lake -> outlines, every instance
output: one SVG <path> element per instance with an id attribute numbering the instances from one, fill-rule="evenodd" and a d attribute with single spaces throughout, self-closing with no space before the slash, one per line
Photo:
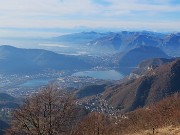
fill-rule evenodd
<path id="1" fill-rule="evenodd" d="M 53 80 L 49 78 L 45 78 L 47 79 L 37 79 L 29 80 L 19 85 L 19 86 L 24 87 L 38 87 L 46 85 L 48 85 L 49 81 Z"/>
<path id="2" fill-rule="evenodd" d="M 72 76 L 85 77 L 90 77 L 98 79 L 111 80 L 119 80 L 123 78 L 125 76 L 119 72 L 115 70 L 108 70 L 106 71 L 87 71 L 77 72 L 73 74 L 72 75 Z"/>

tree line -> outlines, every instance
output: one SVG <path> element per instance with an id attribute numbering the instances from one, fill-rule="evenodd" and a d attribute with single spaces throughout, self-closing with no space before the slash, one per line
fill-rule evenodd
<path id="1" fill-rule="evenodd" d="M 34 94 L 27 98 L 21 106 L 12 113 L 12 118 L 10 128 L 6 131 L 5 135 L 121 135 L 129 133 L 137 132 L 141 130 L 151 129 L 171 125 L 180 125 L 180 96 L 178 93 L 154 105 L 143 108 L 138 109 L 135 111 L 124 114 L 116 113 L 116 115 L 112 115 L 107 113 L 99 112 L 92 112 L 86 109 L 82 106 L 78 104 L 74 94 L 69 92 L 64 91 L 57 88 L 51 87 L 47 87 L 38 93 Z"/>

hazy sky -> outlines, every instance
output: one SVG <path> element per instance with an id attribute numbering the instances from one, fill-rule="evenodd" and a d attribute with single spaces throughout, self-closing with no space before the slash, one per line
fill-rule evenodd
<path id="1" fill-rule="evenodd" d="M 0 37 L 27 36 L 37 36 L 44 37 L 61 35 L 61 34 L 74 32 L 94 30 L 112 30 L 141 30 L 164 31 L 180 31 L 180 0 L 0 0 Z"/>

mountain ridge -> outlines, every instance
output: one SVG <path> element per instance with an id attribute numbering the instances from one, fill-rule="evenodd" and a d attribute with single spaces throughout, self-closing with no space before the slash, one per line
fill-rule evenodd
<path id="1" fill-rule="evenodd" d="M 10 46 L 4 45 L 5 46 L 0 46 L 0 72 L 3 73 L 24 73 L 31 72 L 29 73 L 36 72 L 40 72 L 48 69 L 57 70 L 65 70 L 72 69 L 70 70 L 77 69 L 82 69 L 90 67 L 90 65 L 81 60 L 80 60 L 78 56 L 71 56 L 59 54 L 49 51 L 41 49 L 26 49 L 18 48 Z"/>
<path id="2" fill-rule="evenodd" d="M 148 74 L 137 79 L 130 80 L 117 86 L 116 85 L 111 88 L 107 88 L 109 89 L 104 92 L 104 98 L 117 107 L 118 106 L 124 106 L 124 109 L 127 111 L 135 110 L 136 108 L 145 106 L 161 100 L 162 99 L 174 93 L 179 92 L 180 88 L 179 82 L 180 80 L 179 73 L 180 75 L 180 59 L 178 59 L 171 62 L 163 65 L 153 70 L 148 72 Z"/>
<path id="3" fill-rule="evenodd" d="M 57 41 L 61 42 L 65 42 L 65 43 L 69 40 L 71 44 L 79 44 L 82 38 L 84 46 L 88 46 L 91 47 L 104 49 L 108 50 L 108 49 L 112 51 L 113 52 L 120 52 L 127 51 L 134 48 L 142 45 L 159 47 L 167 53 L 172 56 L 176 55 L 176 57 L 179 56 L 180 44 L 180 38 L 179 33 L 162 33 L 147 31 L 139 31 L 135 32 L 129 31 L 123 31 L 119 32 L 108 32 L 104 33 L 90 32 L 85 32 L 60 36 L 55 38 L 60 40 Z M 86 40 L 83 40 L 84 36 Z M 66 37 L 66 40 L 62 39 Z"/>

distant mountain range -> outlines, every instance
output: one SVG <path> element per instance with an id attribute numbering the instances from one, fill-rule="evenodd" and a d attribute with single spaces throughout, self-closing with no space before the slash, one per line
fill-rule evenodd
<path id="1" fill-rule="evenodd" d="M 104 36 L 108 35 L 108 33 L 100 33 L 92 31 L 90 32 L 86 32 L 76 33 L 65 35 L 60 36 L 49 39 L 52 41 L 54 41 L 67 44 L 85 44 L 91 41 Z"/>
<path id="2" fill-rule="evenodd" d="M 59 54 L 49 51 L 41 49 L 26 49 L 18 48 L 11 46 L 3 45 L 5 46 L 0 46 L 0 73 L 36 73 L 41 72 L 47 70 L 66 70 L 70 71 L 77 70 L 87 70 L 95 66 L 112 67 L 119 67 L 119 70 L 125 74 L 129 74 L 132 70 L 134 70 L 141 61 L 150 58 L 168 58 L 168 56 L 160 49 L 156 47 L 148 46 L 140 46 L 131 50 L 121 53 L 113 54 L 109 57 L 106 58 L 86 56 L 80 55 L 81 56 L 67 55 Z"/>
<path id="3" fill-rule="evenodd" d="M 78 56 L 71 56 L 59 54 L 49 51 L 40 49 L 25 49 L 17 48 L 10 46 L 0 46 L 0 73 L 30 73 L 39 72 L 50 69 L 53 70 L 65 70 L 84 69 L 90 67 L 89 65 L 82 60 L 80 60 Z"/>
<path id="4" fill-rule="evenodd" d="M 133 32 L 127 31 L 122 31 L 120 32 L 109 32 L 105 33 L 89 32 L 85 32 L 66 35 L 65 35 L 53 38 L 55 39 L 59 42 L 73 45 L 74 44 L 78 44 L 83 47 L 80 48 L 85 48 L 88 53 L 88 51 L 95 52 L 97 56 L 101 54 L 102 54 L 106 55 L 111 57 L 110 58 L 106 58 L 105 57 L 106 61 L 102 60 L 108 64 L 105 64 L 111 67 L 113 66 L 115 67 L 119 67 L 119 70 L 125 74 L 128 74 L 134 70 L 135 70 L 138 65 L 141 61 L 153 58 L 164 58 L 179 57 L 180 55 L 180 37 L 179 33 L 166 34 L 164 33 L 159 33 L 148 31 Z M 101 65 L 96 64 L 100 67 Z M 99 60 L 95 60 L 93 61 L 97 61 Z"/>
<path id="5" fill-rule="evenodd" d="M 140 46 L 149 46 L 158 47 L 167 53 L 168 55 L 173 56 L 180 56 L 180 37 L 179 33 L 168 34 L 152 32 L 148 31 L 133 32 L 127 31 L 124 31 L 120 32 L 109 32 L 105 33 L 89 32 L 85 32 L 73 34 L 65 35 L 53 38 L 52 41 L 57 41 L 61 43 L 72 44 L 79 44 L 90 47 L 91 48 L 101 48 L 102 52 L 104 49 L 107 50 L 117 52 L 122 52 L 127 51 Z"/>
<path id="6" fill-rule="evenodd" d="M 93 32 L 85 32 L 66 35 L 56 37 L 49 39 L 49 43 L 54 42 L 55 44 L 51 46 L 50 44 L 47 48 L 56 52 L 62 52 L 58 50 L 64 50 L 57 46 L 63 44 L 68 44 L 68 48 L 66 48 L 66 52 L 69 49 L 75 49 L 77 50 L 72 52 L 82 53 L 85 54 L 77 56 L 73 55 L 58 54 L 51 51 L 44 50 L 40 49 L 23 49 L 17 48 L 10 46 L 0 46 L 0 73 L 23 73 L 27 73 L 38 72 L 50 69 L 59 70 L 89 69 L 95 66 L 104 67 L 118 67 L 121 72 L 128 74 L 134 70 L 138 65 L 141 61 L 152 58 L 167 58 L 180 56 L 180 34 L 178 33 L 168 34 L 151 32 L 147 31 L 135 32 L 124 31 L 120 32 L 114 32 L 100 33 L 91 31 Z M 90 56 L 95 56 L 93 58 Z"/>
<path id="7" fill-rule="evenodd" d="M 132 70 L 134 70 L 141 61 L 144 60 L 151 58 L 169 58 L 162 50 L 156 47 L 148 46 L 140 46 L 131 50 L 122 53 L 118 53 L 114 55 L 112 53 L 111 57 L 104 58 L 87 56 L 80 55 L 80 56 L 69 55 L 59 54 L 49 51 L 40 49 L 28 49 L 16 48 L 12 46 L 3 45 L 5 46 L 0 46 L 0 73 L 10 73 L 8 74 L 17 73 L 36 73 L 41 72 L 47 70 L 66 70 L 70 71 L 77 70 L 87 70 L 95 66 L 112 67 L 118 67 L 121 72 L 125 74 L 129 74 Z"/>

